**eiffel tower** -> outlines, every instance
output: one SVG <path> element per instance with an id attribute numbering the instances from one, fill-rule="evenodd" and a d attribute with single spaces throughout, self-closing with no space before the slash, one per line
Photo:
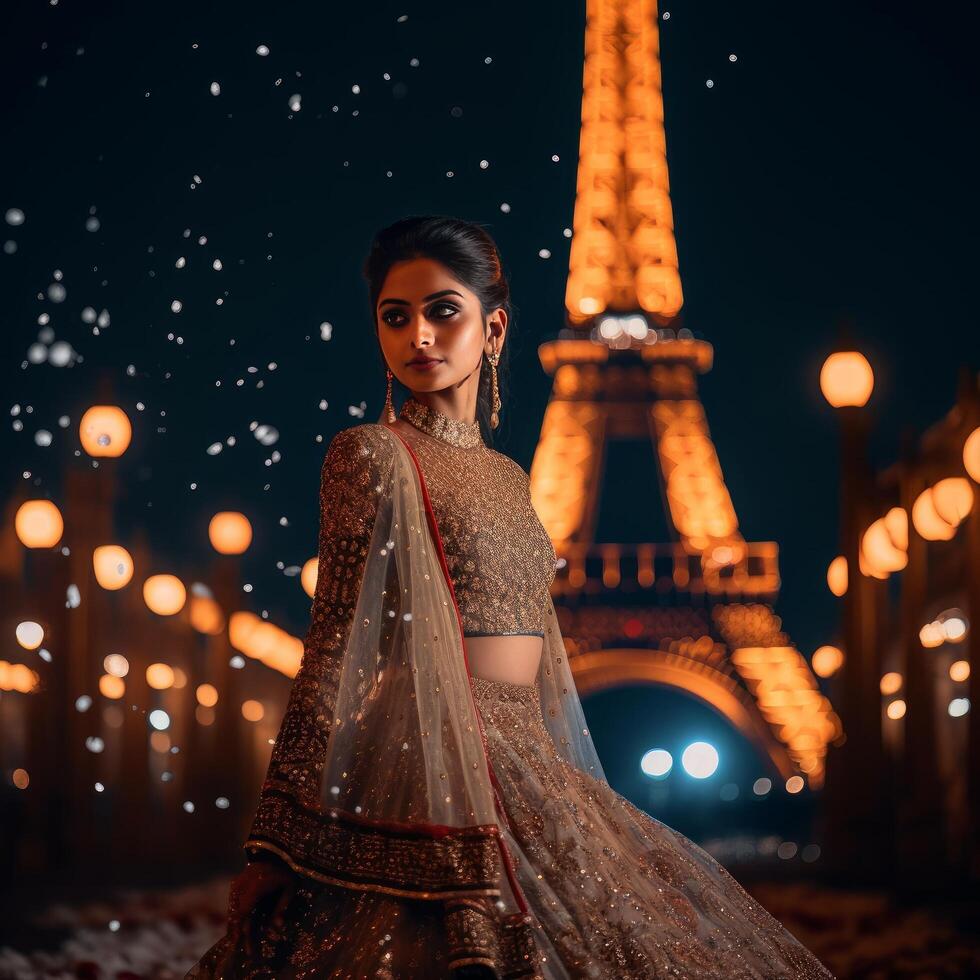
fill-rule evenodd
<path id="1" fill-rule="evenodd" d="M 767 756 L 790 791 L 823 785 L 827 745 L 841 736 L 840 722 L 803 657 L 783 631 L 773 608 L 780 586 L 777 542 L 744 540 L 698 394 L 698 377 L 712 368 L 713 348 L 681 325 L 682 294 L 669 193 L 656 0 L 587 0 L 581 136 L 570 262 L 565 299 L 566 325 L 557 338 L 539 346 L 539 357 L 553 384 L 530 472 L 532 501 L 555 545 L 560 567 L 552 588 L 578 689 L 584 695 L 618 684 L 654 683 L 681 689 L 711 705 Z M 595 540 L 607 443 L 649 438 L 661 485 L 637 485 L 634 492 L 643 512 L 662 500 L 670 539 L 660 544 Z"/>

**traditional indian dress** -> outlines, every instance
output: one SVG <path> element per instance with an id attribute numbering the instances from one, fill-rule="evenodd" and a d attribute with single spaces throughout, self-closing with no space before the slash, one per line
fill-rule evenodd
<path id="1" fill-rule="evenodd" d="M 310 629 L 245 847 L 247 861 L 280 861 L 299 877 L 279 929 L 267 913 L 252 912 L 258 940 L 251 951 L 228 933 L 207 952 L 186 978 L 379 978 L 393 980 L 472 977 L 511 978 L 830 978 L 822 964 L 699 846 L 621 797 L 607 782 L 582 711 L 550 593 L 557 556 L 530 500 L 528 475 L 516 462 L 484 445 L 478 424 L 453 420 L 409 397 L 399 415 L 410 425 L 358 424 L 334 436 L 322 467 L 318 573 Z M 466 636 L 534 633 L 544 639 L 536 684 L 504 683 L 469 674 Z"/>

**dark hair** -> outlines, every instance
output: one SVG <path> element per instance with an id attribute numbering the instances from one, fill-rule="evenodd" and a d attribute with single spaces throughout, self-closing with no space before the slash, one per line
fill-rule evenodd
<path id="1" fill-rule="evenodd" d="M 363 266 L 363 274 L 368 284 L 372 319 L 377 334 L 377 302 L 389 269 L 397 262 L 417 258 L 429 258 L 443 264 L 454 277 L 478 297 L 484 322 L 490 311 L 503 307 L 508 317 L 507 341 L 502 347 L 497 368 L 499 396 L 502 404 L 501 417 L 506 417 L 506 385 L 511 334 L 511 315 L 510 288 L 495 241 L 481 225 L 453 217 L 428 215 L 406 217 L 380 230 L 375 237 Z M 484 354 L 480 372 L 476 414 L 487 443 L 492 444 L 492 430 L 489 423 L 491 408 L 491 372 L 489 362 Z"/>

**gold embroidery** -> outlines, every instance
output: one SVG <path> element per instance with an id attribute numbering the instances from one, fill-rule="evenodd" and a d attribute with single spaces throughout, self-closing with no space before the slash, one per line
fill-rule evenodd
<path id="1" fill-rule="evenodd" d="M 448 417 L 411 397 L 409 397 L 403 405 L 399 414 L 417 428 L 448 443 L 464 448 L 471 448 L 483 443 L 478 420 L 470 423 Z"/>
<path id="2" fill-rule="evenodd" d="M 449 424 L 465 428 L 468 424 L 448 418 L 408 398 L 399 415 L 412 425 L 399 428 L 419 460 L 438 526 L 463 623 L 464 633 L 490 633 L 543 632 L 545 599 L 555 575 L 556 556 L 552 543 L 531 503 L 528 474 L 512 459 L 487 447 L 481 440 L 473 445 Z"/>
<path id="3" fill-rule="evenodd" d="M 374 839 L 369 829 L 332 821 L 319 806 L 319 784 L 341 659 L 350 631 L 380 493 L 391 474 L 397 437 L 380 425 L 357 425 L 332 440 L 322 472 L 319 573 L 310 629 L 246 849 L 274 853 L 303 878 L 279 930 L 260 919 L 258 953 L 249 955 L 235 936 L 225 935 L 187 978 L 292 976 L 304 980 L 328 974 L 346 980 L 367 975 L 394 980 L 442 980 L 466 964 L 486 966 L 499 977 L 608 976 L 636 977 L 691 976 L 745 980 L 760 976 L 792 976 L 804 980 L 827 980 L 832 976 L 711 857 L 693 842 L 638 809 L 607 785 L 564 761 L 545 727 L 537 687 L 470 679 L 510 827 L 502 833 L 534 919 L 500 915 L 492 889 L 503 882 L 494 836 L 462 836 L 454 841 L 396 835 L 393 846 Z M 411 445 L 423 469 L 464 621 L 468 628 L 498 630 L 541 627 L 543 599 L 554 572 L 552 548 L 529 502 L 526 474 L 516 463 L 482 445 L 465 448 L 415 430 Z M 439 889 L 453 880 L 476 886 L 465 894 Z"/>

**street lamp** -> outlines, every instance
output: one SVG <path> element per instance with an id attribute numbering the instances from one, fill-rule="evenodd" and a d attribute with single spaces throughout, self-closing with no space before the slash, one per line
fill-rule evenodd
<path id="1" fill-rule="evenodd" d="M 870 364 L 865 356 L 857 351 L 841 351 L 832 354 L 825 360 L 820 375 L 820 384 L 823 395 L 832 407 L 863 407 L 869 399 L 874 386 L 874 375 Z"/>
<path id="2" fill-rule="evenodd" d="M 828 757 L 827 799 L 831 854 L 836 866 L 846 873 L 860 864 L 874 879 L 883 865 L 880 818 L 881 805 L 874 782 L 867 773 L 881 771 L 882 749 L 878 654 L 874 632 L 874 584 L 865 573 L 862 536 L 871 523 L 870 502 L 872 483 L 867 451 L 868 425 L 866 407 L 874 388 L 874 372 L 867 358 L 855 349 L 842 349 L 828 355 L 821 368 L 819 382 L 824 399 L 836 410 L 841 426 L 840 493 L 841 525 L 840 549 L 834 575 L 842 603 L 843 658 L 836 673 L 840 702 L 839 709 L 845 735 L 844 744 Z M 891 556 L 891 539 L 883 525 L 879 537 L 890 545 L 885 551 Z"/>

